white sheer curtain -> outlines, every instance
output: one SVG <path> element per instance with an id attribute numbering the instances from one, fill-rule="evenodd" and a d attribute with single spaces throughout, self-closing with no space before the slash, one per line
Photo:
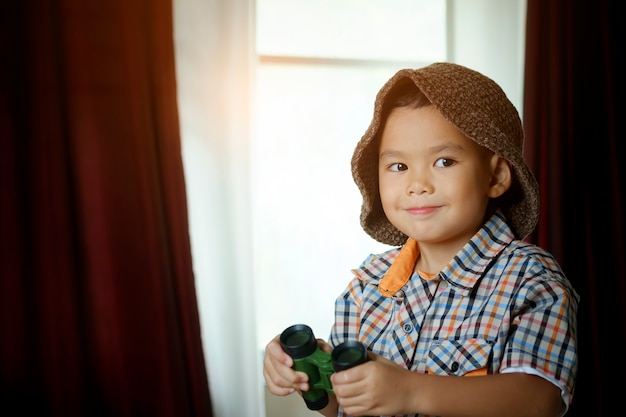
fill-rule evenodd
<path id="1" fill-rule="evenodd" d="M 173 0 L 179 109 L 190 219 L 190 233 L 203 337 L 214 415 L 221 417 L 264 416 L 263 385 L 260 380 L 260 359 L 256 348 L 254 282 L 251 278 L 250 200 L 249 183 L 250 162 L 248 154 L 251 129 L 252 78 L 254 61 L 254 0 Z"/>

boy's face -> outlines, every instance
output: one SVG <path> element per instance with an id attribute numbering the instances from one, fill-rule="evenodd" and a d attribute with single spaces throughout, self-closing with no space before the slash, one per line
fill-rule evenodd
<path id="1" fill-rule="evenodd" d="M 417 108 L 402 107 L 392 110 L 382 132 L 379 153 L 379 190 L 384 211 L 387 217 L 394 226 L 407 235 L 423 244 L 445 244 L 454 252 L 467 242 L 483 224 L 489 198 L 501 195 L 510 186 L 511 176 L 508 163 L 487 149 L 478 145 L 455 128 L 432 106 Z"/>

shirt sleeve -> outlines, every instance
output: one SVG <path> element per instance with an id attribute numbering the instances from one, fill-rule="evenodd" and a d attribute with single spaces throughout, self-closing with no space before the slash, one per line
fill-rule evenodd
<path id="1" fill-rule="evenodd" d="M 345 341 L 354 340 L 358 340 L 360 324 L 360 309 L 363 293 L 364 283 L 355 277 L 350 282 L 345 290 L 337 298 L 335 302 L 335 320 L 331 332 L 330 339 L 330 344 L 334 347 Z"/>
<path id="2" fill-rule="evenodd" d="M 527 268 L 525 276 L 530 276 L 521 286 L 513 300 L 514 306 L 512 324 L 504 358 L 502 362 L 500 372 L 516 372 L 523 371 L 541 376 L 558 386 L 561 390 L 566 406 L 570 405 L 573 394 L 577 367 L 576 324 L 576 315 L 579 298 L 567 280 L 558 269 L 550 269 L 539 263 L 535 263 L 531 258 L 525 266 Z M 534 370 L 527 372 L 523 370 Z"/>

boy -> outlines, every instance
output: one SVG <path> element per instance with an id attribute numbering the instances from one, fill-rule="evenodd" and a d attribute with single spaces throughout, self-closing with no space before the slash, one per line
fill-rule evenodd
<path id="1" fill-rule="evenodd" d="M 353 177 L 363 196 L 361 225 L 372 238 L 398 248 L 367 257 L 335 304 L 335 319 L 329 344 L 318 341 L 326 352 L 346 340 L 357 340 L 368 346 L 370 362 L 331 375 L 334 393 L 328 406 L 320 411 L 324 416 L 397 415 L 464 416 L 563 416 L 572 400 L 577 367 L 576 316 L 579 298 L 552 255 L 522 240 L 533 231 L 538 221 L 539 199 L 537 183 L 523 160 L 523 130 L 518 113 L 499 86 L 480 73 L 453 63 L 436 63 L 418 70 L 402 69 L 387 82 L 377 95 L 372 123 L 356 147 L 352 160 Z M 274 338 L 267 346 L 263 370 L 269 391 L 279 396 L 309 389 L 306 374 L 290 369 L 293 363 Z"/>

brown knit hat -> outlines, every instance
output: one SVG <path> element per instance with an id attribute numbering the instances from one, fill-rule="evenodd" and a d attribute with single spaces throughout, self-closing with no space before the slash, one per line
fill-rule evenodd
<path id="1" fill-rule="evenodd" d="M 363 197 L 360 221 L 364 230 L 377 241 L 394 246 L 401 246 L 406 242 L 407 236 L 394 227 L 386 217 L 383 211 L 378 188 L 378 149 L 383 105 L 389 92 L 402 81 L 414 83 L 449 122 L 476 143 L 489 149 L 510 162 L 513 172 L 513 182 L 511 188 L 500 198 L 498 202 L 517 238 L 523 239 L 535 229 L 539 215 L 539 196 L 537 182 L 523 160 L 524 132 L 518 112 L 502 90 L 494 81 L 478 72 L 456 64 L 448 63 L 435 63 L 420 69 L 403 69 L 397 72 L 382 88 L 377 94 L 372 122 L 356 147 L 352 159 L 352 172 L 354 180 Z"/>

